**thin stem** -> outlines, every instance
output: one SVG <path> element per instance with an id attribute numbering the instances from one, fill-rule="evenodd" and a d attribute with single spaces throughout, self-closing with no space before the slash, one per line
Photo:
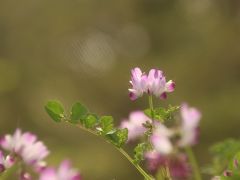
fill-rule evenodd
<path id="1" fill-rule="evenodd" d="M 153 121 L 154 117 L 154 110 L 153 103 L 153 99 L 152 95 L 149 95 L 149 100 L 148 98 L 149 104 L 149 105 L 151 112 L 151 118 Z"/>
<path id="2" fill-rule="evenodd" d="M 119 151 L 120 152 L 130 161 L 133 166 L 135 166 L 138 171 L 143 175 L 146 180 L 154 180 L 154 178 L 153 178 L 146 173 L 139 165 L 134 163 L 133 159 L 126 153 L 126 151 L 121 148 L 117 148 Z"/>
<path id="3" fill-rule="evenodd" d="M 124 149 L 116 147 L 117 146 L 114 146 L 120 153 L 128 159 L 128 161 L 130 161 L 133 166 L 141 173 L 146 180 L 154 180 L 154 178 L 153 178 L 144 171 L 139 165 L 134 163 L 134 161 L 128 154 Z M 76 126 L 83 130 L 88 132 L 94 135 L 102 138 L 107 142 L 111 144 L 111 143 L 102 137 L 101 135 L 90 129 L 88 129 L 80 125 L 78 125 Z"/>
<path id="4" fill-rule="evenodd" d="M 151 95 L 150 94 L 148 98 L 149 106 L 149 107 L 151 111 L 152 127 L 153 125 L 154 127 L 153 122 L 155 118 L 154 109 L 153 100 L 153 96 Z M 165 171 L 165 172 L 163 176 L 164 180 L 165 179 L 171 180 L 171 176 L 169 170 L 169 168 L 166 164 L 166 168 L 165 166 L 163 170 Z M 148 140 L 151 145 L 152 147 L 152 145 L 149 139 L 150 137 L 150 136 L 149 134 Z"/>
<path id="5" fill-rule="evenodd" d="M 198 165 L 194 154 L 191 147 L 186 147 L 185 150 L 188 156 L 191 166 L 192 167 L 195 179 L 196 180 L 202 180 L 201 175 L 199 170 L 199 166 Z"/>

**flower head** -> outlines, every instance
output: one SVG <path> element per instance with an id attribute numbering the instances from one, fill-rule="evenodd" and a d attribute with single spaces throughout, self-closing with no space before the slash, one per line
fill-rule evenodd
<path id="1" fill-rule="evenodd" d="M 148 121 L 151 122 L 151 120 L 141 111 L 133 111 L 135 112 L 131 112 L 129 116 L 129 120 L 123 120 L 120 126 L 122 128 L 127 128 L 128 130 L 128 141 L 130 141 L 134 140 L 143 135 L 146 130 L 146 128 L 142 125 Z"/>
<path id="2" fill-rule="evenodd" d="M 173 148 L 173 146 L 170 140 L 170 138 L 173 134 L 173 132 L 165 126 L 164 125 L 160 123 L 156 123 L 156 126 L 150 139 L 151 142 L 155 150 L 161 154 L 170 154 L 172 152 Z"/>
<path id="3" fill-rule="evenodd" d="M 148 93 L 152 94 L 162 99 L 166 99 L 167 95 L 166 93 L 169 92 L 173 92 L 175 88 L 175 83 L 171 80 L 167 82 L 166 83 L 166 78 L 161 70 L 155 69 L 151 69 L 149 72 L 147 80 L 147 89 Z"/>
<path id="4" fill-rule="evenodd" d="M 169 92 L 173 92 L 175 88 L 175 83 L 171 80 L 167 82 L 166 79 L 166 78 L 161 70 L 156 69 L 152 69 L 150 70 L 148 75 L 142 72 L 140 68 L 133 68 L 131 72 L 131 80 L 130 82 L 133 88 L 129 89 L 129 95 L 131 100 L 136 100 L 137 98 L 142 96 L 144 92 L 145 93 L 152 94 L 159 98 L 164 99 L 166 99 L 167 95 L 166 93 Z"/>
<path id="5" fill-rule="evenodd" d="M 9 151 L 21 157 L 25 163 L 29 165 L 33 165 L 36 169 L 40 168 L 44 163 L 43 160 L 49 153 L 49 152 L 46 146 L 41 141 L 37 141 L 37 137 L 33 134 L 28 132 L 22 133 L 20 129 L 17 129 L 13 135 L 8 135 L 10 134 L 5 135 L 0 141 L 0 146 L 4 149 Z"/>
<path id="6" fill-rule="evenodd" d="M 76 170 L 74 168 L 73 170 L 69 161 L 65 160 L 60 165 L 58 169 L 52 168 L 47 168 L 44 170 L 42 172 L 40 176 L 40 180 L 81 180 L 81 178 L 80 173 Z"/>
<path id="7" fill-rule="evenodd" d="M 182 104 L 180 112 L 181 112 L 182 123 L 181 128 L 181 138 L 179 142 L 179 145 L 182 146 L 192 145 L 196 143 L 197 142 L 198 134 L 198 129 L 199 123 L 201 116 L 201 114 L 196 108 L 190 107 L 185 103 L 183 104 Z"/>

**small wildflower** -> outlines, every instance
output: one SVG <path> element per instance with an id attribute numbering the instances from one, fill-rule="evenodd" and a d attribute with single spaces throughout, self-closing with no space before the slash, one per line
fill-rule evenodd
<path id="1" fill-rule="evenodd" d="M 122 128 L 127 128 L 128 130 L 128 141 L 130 141 L 134 140 L 143 135 L 146 130 L 146 128 L 142 125 L 148 121 L 151 122 L 151 120 L 141 111 L 135 111 L 130 113 L 129 118 L 128 120 L 123 120 L 120 126 Z"/>
<path id="2" fill-rule="evenodd" d="M 166 93 L 169 92 L 173 92 L 175 88 L 175 83 L 171 80 L 167 82 L 166 83 L 166 78 L 161 70 L 155 69 L 151 69 L 149 72 L 147 82 L 147 90 L 149 94 L 152 94 L 159 98 L 164 99 L 166 99 L 167 95 Z"/>
<path id="3" fill-rule="evenodd" d="M 58 169 L 52 168 L 50 167 L 43 170 L 40 176 L 40 180 L 81 180 L 81 177 L 79 172 L 76 171 L 78 170 L 72 169 L 71 165 L 69 161 L 65 160 L 60 165 Z"/>
<path id="4" fill-rule="evenodd" d="M 4 149 L 9 151 L 21 157 L 26 164 L 31 165 L 32 165 L 37 169 L 43 164 L 43 160 L 49 153 L 49 152 L 46 146 L 41 141 L 37 141 L 37 137 L 33 134 L 28 132 L 22 133 L 20 129 L 17 129 L 13 135 L 5 135 L 0 141 L 0 146 Z"/>
<path id="5" fill-rule="evenodd" d="M 196 108 L 190 107 L 186 104 L 184 103 L 181 107 L 180 111 L 181 111 L 182 124 L 181 129 L 181 138 L 179 142 L 179 145 L 183 147 L 184 146 L 192 145 L 196 143 L 198 138 L 198 129 L 199 123 L 201 116 L 201 114 Z"/>
<path id="6" fill-rule="evenodd" d="M 146 93 L 154 95 L 159 98 L 164 99 L 166 99 L 167 95 L 166 93 L 169 92 L 173 92 L 175 88 L 175 83 L 171 80 L 167 82 L 166 79 L 166 78 L 161 70 L 156 69 L 152 69 L 150 70 L 148 75 L 147 75 L 144 73 L 142 73 L 141 69 L 137 67 L 137 68 L 132 69 L 131 74 L 131 80 L 130 82 L 133 88 L 129 89 L 129 95 L 131 100 L 135 100 L 143 95 L 143 93 Z"/>
<path id="7" fill-rule="evenodd" d="M 170 138 L 173 134 L 173 132 L 165 126 L 163 124 L 157 123 L 156 122 L 156 126 L 150 139 L 151 142 L 155 150 L 162 154 L 168 154 L 172 152 L 173 148 L 173 146 L 170 140 Z"/>

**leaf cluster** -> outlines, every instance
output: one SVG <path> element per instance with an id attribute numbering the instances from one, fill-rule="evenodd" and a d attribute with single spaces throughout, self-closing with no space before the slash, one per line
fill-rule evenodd
<path id="1" fill-rule="evenodd" d="M 63 121 L 78 125 L 80 125 L 96 134 L 101 136 L 119 148 L 123 146 L 126 143 L 128 135 L 128 131 L 125 127 L 125 129 L 119 129 L 114 127 L 113 121 L 113 117 L 111 116 L 105 116 L 99 117 L 95 114 L 91 113 L 84 105 L 79 102 L 74 103 L 72 107 L 71 108 L 70 112 L 66 113 L 63 106 L 60 102 L 55 100 L 51 100 L 50 102 L 49 100 L 45 106 L 45 109 L 49 116 L 56 122 L 61 122 Z"/>
<path id="2" fill-rule="evenodd" d="M 172 106 L 170 104 L 168 108 L 164 108 L 160 107 L 153 109 L 153 114 L 151 108 L 149 109 L 144 110 L 144 112 L 148 117 L 152 119 L 157 120 L 163 123 L 164 122 L 171 120 L 173 118 L 174 114 L 179 108 L 179 106 Z M 152 116 L 153 115 L 153 118 Z"/>
<path id="3" fill-rule="evenodd" d="M 149 144 L 148 144 L 144 142 L 145 143 L 139 143 L 134 149 L 134 163 L 138 164 L 142 161 L 144 160 L 144 153 L 150 149 Z"/>

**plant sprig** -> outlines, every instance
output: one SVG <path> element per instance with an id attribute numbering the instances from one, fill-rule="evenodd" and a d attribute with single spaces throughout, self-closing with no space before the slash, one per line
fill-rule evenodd
<path id="1" fill-rule="evenodd" d="M 144 177 L 147 180 L 154 180 L 154 178 L 144 171 L 140 166 L 137 159 L 143 159 L 141 158 L 138 151 L 137 156 L 135 153 L 135 159 L 131 158 L 122 148 L 126 143 L 128 135 L 128 128 L 121 129 L 114 127 L 113 121 L 114 121 L 112 116 L 103 116 L 99 117 L 92 113 L 90 113 L 88 109 L 82 104 L 78 102 L 73 105 L 69 113 L 66 114 L 63 106 L 60 102 L 55 100 L 51 100 L 45 105 L 45 109 L 49 116 L 56 122 L 66 122 L 71 123 L 76 125 L 83 130 L 95 135 L 101 137 L 109 143 L 113 144 L 117 150 L 127 158 L 136 168 Z"/>

